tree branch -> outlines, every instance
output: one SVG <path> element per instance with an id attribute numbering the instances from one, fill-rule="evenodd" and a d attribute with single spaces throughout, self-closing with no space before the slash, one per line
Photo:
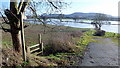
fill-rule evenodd
<path id="1" fill-rule="evenodd" d="M 59 8 L 52 3 L 54 2 L 52 2 L 48 0 L 48 1 L 54 8 L 58 9 Z"/>
<path id="2" fill-rule="evenodd" d="M 52 28 L 48 26 L 47 26 L 44 21 L 41 20 L 38 16 L 35 10 L 31 7 L 30 8 L 32 11 L 34 15 L 35 13 L 35 16 L 41 23 L 42 21 L 42 25 L 48 28 Z M 52 30 L 54 28 L 53 26 Z"/>
<path id="3" fill-rule="evenodd" d="M 5 14 L 9 20 L 19 20 L 17 16 L 9 10 L 7 8 L 5 11 Z"/>
<path id="4" fill-rule="evenodd" d="M 30 25 L 25 25 L 24 28 L 26 28 Z"/>
<path id="5" fill-rule="evenodd" d="M 6 24 L 10 24 L 5 18 L 2 14 L 0 11 L 0 13 L 3 19 Z"/>
<path id="6" fill-rule="evenodd" d="M 25 10 L 27 6 L 30 1 L 31 0 L 24 0 L 27 2 L 23 2 L 22 7 L 19 13 L 19 15 L 21 11 L 23 13 Z"/>
<path id="7" fill-rule="evenodd" d="M 21 10 L 24 0 L 20 0 L 19 7 L 18 5 L 18 10 L 17 14 L 19 14 Z"/>
<path id="8" fill-rule="evenodd" d="M 38 20 L 44 24 L 44 23 L 38 16 L 35 10 L 31 7 L 30 8 L 32 11 L 34 15 L 35 13 L 35 16 Z"/>

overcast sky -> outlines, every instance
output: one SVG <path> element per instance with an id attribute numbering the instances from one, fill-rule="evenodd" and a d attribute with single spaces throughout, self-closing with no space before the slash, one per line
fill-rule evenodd
<path id="1" fill-rule="evenodd" d="M 62 10 L 62 13 L 65 14 L 70 14 L 76 12 L 91 12 L 102 13 L 109 14 L 113 16 L 118 16 L 118 4 L 119 0 L 65 0 L 65 2 L 67 2 L 71 3 L 71 5 L 65 9 Z M 0 7 L 6 7 L 7 8 L 8 7 L 8 3 L 4 3 L 2 2 L 7 2 L 10 0 L 0 0 Z"/>

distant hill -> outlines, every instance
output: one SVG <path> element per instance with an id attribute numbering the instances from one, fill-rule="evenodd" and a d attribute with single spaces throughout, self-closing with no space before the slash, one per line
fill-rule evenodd
<path id="1" fill-rule="evenodd" d="M 103 14 L 101 13 L 86 13 L 78 12 L 74 12 L 76 13 L 68 14 L 45 14 L 45 13 L 39 16 L 40 17 L 54 18 L 59 18 L 57 19 L 61 18 L 74 19 L 74 18 L 83 19 L 93 19 L 96 14 Z M 108 16 L 106 17 L 110 17 L 108 18 L 112 21 L 120 21 L 120 17 L 116 17 L 111 15 L 106 14 L 104 14 Z M 31 16 L 27 15 L 27 18 L 35 18 L 33 17 L 30 15 Z M 0 18 L 1 19 L 2 19 L 1 15 Z M 25 18 L 26 20 L 26 17 Z"/>
<path id="2" fill-rule="evenodd" d="M 101 13 L 86 13 L 78 12 L 74 12 L 76 13 L 68 14 L 47 14 L 49 15 L 45 14 L 40 15 L 40 17 L 54 18 L 66 18 L 71 19 L 75 18 L 82 19 L 93 19 L 96 14 L 103 14 Z M 110 15 L 104 14 L 106 15 L 112 20 L 118 20 L 118 18 L 116 17 L 114 17 Z"/>
<path id="3" fill-rule="evenodd" d="M 87 13 L 75 12 L 77 13 L 73 13 L 66 16 L 77 17 L 92 17 L 96 15 L 98 13 Z"/>

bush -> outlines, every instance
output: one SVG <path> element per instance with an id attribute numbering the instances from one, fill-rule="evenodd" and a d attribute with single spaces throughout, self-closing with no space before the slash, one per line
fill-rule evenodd
<path id="1" fill-rule="evenodd" d="M 79 37 L 83 34 L 79 31 L 73 31 L 69 34 L 73 37 Z"/>
<path id="2" fill-rule="evenodd" d="M 58 53 L 65 52 L 63 53 L 68 52 L 75 52 L 77 50 L 76 45 L 75 45 L 73 40 L 72 37 L 77 37 L 81 35 L 81 33 L 79 32 L 54 32 L 56 33 L 51 33 L 50 37 L 49 38 L 45 47 L 44 55 L 45 54 L 46 55 Z"/>

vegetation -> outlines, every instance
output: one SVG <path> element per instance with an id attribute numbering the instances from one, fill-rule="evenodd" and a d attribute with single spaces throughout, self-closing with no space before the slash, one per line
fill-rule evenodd
<path id="1" fill-rule="evenodd" d="M 97 14 L 94 16 L 93 23 L 94 25 L 96 30 L 101 30 L 101 27 L 103 23 L 103 21 L 108 21 L 108 19 L 107 15 L 103 14 Z"/>
<path id="2" fill-rule="evenodd" d="M 21 35 L 20 31 L 22 31 L 22 23 L 23 19 L 22 17 L 26 8 L 30 0 L 25 1 L 27 2 L 22 2 L 18 3 L 18 0 L 13 1 L 15 2 L 10 2 L 10 9 L 6 9 L 5 12 L 7 19 L 2 15 L 5 24 L 7 24 L 9 29 L 4 28 L 2 24 L 2 29 L 4 30 L 3 34 L 3 38 L 2 59 L 3 59 L 2 66 L 17 66 L 15 67 L 22 66 L 22 67 L 29 66 L 59 66 L 74 65 L 76 60 L 73 61 L 71 58 L 76 58 L 78 55 L 80 59 L 83 56 L 87 46 L 90 42 L 94 42 L 93 37 L 93 35 L 96 31 L 89 29 L 83 29 L 60 26 L 48 25 L 45 22 L 47 18 L 43 18 L 42 17 L 43 21 L 39 18 L 36 12 L 36 5 L 39 4 L 34 2 L 32 3 L 29 4 L 30 5 L 33 7 L 29 7 L 33 12 L 39 21 L 43 22 L 41 23 L 43 24 L 33 24 L 25 23 L 24 28 L 28 26 L 25 25 L 29 25 L 29 27 L 25 29 L 26 47 L 27 47 L 31 46 L 35 44 L 38 44 L 38 39 L 37 35 L 40 34 L 42 34 L 42 41 L 44 44 L 44 50 L 42 55 L 38 56 L 30 54 L 27 53 L 27 60 L 24 60 L 23 57 L 25 52 L 26 52 L 24 47 L 24 51 L 25 51 L 22 56 L 21 52 L 22 48 L 21 39 L 22 35 Z M 56 5 L 52 2 L 49 0 L 47 0 L 47 5 L 51 5 L 49 6 L 52 7 L 56 9 L 60 9 L 62 6 L 61 2 L 54 2 L 58 5 Z M 120 37 L 119 34 L 111 33 L 106 33 L 104 37 L 112 37 L 116 38 Z M 97 26 L 95 25 L 98 30 L 100 30 L 101 24 L 101 22 L 100 24 L 101 18 L 103 19 L 104 16 L 101 15 L 102 17 L 99 17 L 100 19 L 95 19 L 97 20 L 95 21 L 100 23 L 95 23 L 99 25 Z M 10 33 L 5 33 L 5 32 L 9 32 Z M 61 14 L 60 19 L 62 16 Z M 42 2 L 38 3 L 41 4 L 41 3 Z M 76 18 L 75 20 L 77 20 Z M 60 21 L 62 21 L 61 19 Z"/>
<path id="3" fill-rule="evenodd" d="M 72 45 L 71 49 L 75 49 L 71 51 L 70 49 L 68 50 L 67 50 L 65 46 L 64 49 L 66 49 L 65 53 L 64 51 L 63 53 L 64 50 L 60 51 L 56 51 L 56 53 L 55 54 L 51 54 L 47 56 L 44 57 L 51 59 L 55 62 L 56 61 L 61 64 L 64 65 L 74 65 L 76 60 L 74 61 L 69 59 L 72 57 L 75 57 L 80 56 L 78 57 L 83 57 L 84 53 L 85 49 L 86 51 L 86 47 L 90 42 L 94 42 L 96 41 L 92 39 L 92 33 L 94 32 L 91 32 L 95 30 L 90 30 L 92 31 L 86 31 L 83 35 L 79 36 L 77 35 L 79 34 L 76 34 L 74 35 L 78 37 L 72 37 L 73 42 L 74 40 L 74 45 Z M 61 48 L 58 46 L 60 46 L 62 45 L 58 45 L 57 44 L 58 48 Z M 54 50 L 55 45 L 53 48 L 50 49 L 53 49 Z M 67 45 L 67 46 L 71 47 L 68 45 Z M 46 49 L 46 50 L 50 51 L 47 49 Z"/>
<path id="4" fill-rule="evenodd" d="M 91 40 L 91 38 L 92 37 L 88 36 L 90 32 L 85 32 L 88 31 L 89 31 L 89 29 L 85 29 L 75 28 L 60 26 L 56 27 L 55 26 L 47 25 L 48 26 L 51 28 L 45 28 L 46 32 L 44 33 L 42 28 L 43 28 L 45 27 L 40 24 L 31 24 L 27 23 L 24 25 L 29 25 L 28 29 L 27 27 L 25 31 L 25 35 L 26 45 L 29 46 L 34 45 L 38 43 L 38 39 L 37 34 L 41 33 L 42 35 L 42 40 L 44 44 L 44 56 L 43 56 L 45 60 L 46 64 L 51 65 L 56 65 L 56 64 L 61 65 L 65 65 L 69 63 L 69 64 L 73 64 L 75 62 L 70 61 L 68 58 L 68 56 L 75 56 L 77 55 L 82 56 L 85 49 L 88 44 Z M 6 50 L 4 51 L 7 55 L 6 49 L 10 49 L 8 51 L 10 52 L 9 55 L 12 54 L 11 51 L 14 52 L 12 49 L 13 48 L 12 46 L 10 34 L 8 33 L 3 32 L 3 50 Z M 18 65 L 22 64 L 23 66 L 28 65 L 32 64 L 31 63 L 35 65 L 39 65 L 35 63 L 37 62 L 35 61 L 41 60 L 41 57 L 37 57 L 32 55 L 31 56 L 27 56 L 29 57 L 29 61 L 28 63 L 24 62 L 23 63 L 22 59 L 20 63 L 18 63 L 20 60 L 12 58 L 10 59 L 13 59 L 9 61 L 11 61 L 11 64 L 7 64 L 10 65 L 12 65 L 12 63 L 14 64 L 12 61 L 17 61 L 16 65 Z M 37 58 L 39 59 L 36 60 L 32 60 L 36 58 Z M 48 61 L 53 63 L 48 64 Z M 53 27 L 55 27 L 55 29 L 50 29 Z M 21 56 L 19 55 L 19 57 L 23 57 Z M 3 55 L 5 55 L 4 53 Z M 7 57 L 6 55 L 5 57 Z M 6 60 L 5 58 L 4 60 Z M 39 61 L 38 63 L 40 63 Z M 53 64 L 54 62 L 55 64 Z M 84 32 L 86 33 L 83 33 Z M 14 58 L 14 55 L 13 56 Z M 44 64 L 43 65 L 44 67 Z"/>
<path id="5" fill-rule="evenodd" d="M 30 1 L 32 0 L 19 0 L 21 1 L 17 0 L 13 1 L 11 0 L 10 3 L 9 8 L 4 10 L 4 14 L 3 15 L 1 11 L 0 13 L 4 21 L 4 25 L 5 24 L 9 25 L 9 28 L 6 28 L 1 25 L 3 27 L 1 27 L 5 32 L 9 32 L 11 34 L 12 42 L 13 47 L 14 45 L 14 50 L 19 53 L 23 52 L 22 51 L 22 45 L 24 45 L 24 43 L 22 42 L 25 42 L 20 40 L 22 39 L 24 40 L 24 34 L 23 36 L 24 31 L 22 31 L 23 29 L 24 28 L 28 26 L 23 26 L 22 28 L 23 23 L 22 23 L 24 18 L 25 17 L 23 17 L 27 7 L 29 6 L 29 10 L 28 8 L 27 11 L 31 10 L 33 12 L 33 16 L 43 23 L 44 27 L 46 23 L 45 24 L 45 19 L 43 18 L 44 21 L 42 21 L 38 16 L 37 14 L 38 6 L 40 10 L 41 9 L 40 7 L 42 7 L 42 8 L 45 7 L 45 8 L 44 14 L 46 10 L 47 11 L 47 13 L 51 10 L 53 12 L 55 9 L 60 11 L 64 5 L 68 3 L 64 3 L 58 0 L 55 1 L 47 0 L 44 2 L 39 1 L 35 2 L 34 0 Z M 23 48 L 24 50 L 25 53 L 25 48 Z M 49 9 L 47 10 L 46 9 L 46 8 Z M 5 15 L 6 17 L 3 16 Z"/>
<path id="6" fill-rule="evenodd" d="M 108 37 L 115 38 L 120 38 L 120 34 L 116 33 L 108 32 L 106 32 L 104 37 Z"/>
<path id="7" fill-rule="evenodd" d="M 20 39 L 21 34 L 20 31 L 22 27 L 21 26 L 21 20 L 22 22 L 24 12 L 26 8 L 27 7 L 30 0 L 26 0 L 25 2 L 19 2 L 19 3 L 18 5 L 18 0 L 13 1 L 15 2 L 10 2 L 10 8 L 9 9 L 5 9 L 4 12 L 6 16 L 6 18 L 3 16 L 1 12 L 0 12 L 4 21 L 4 25 L 5 24 L 9 25 L 9 28 L 6 28 L 1 25 L 3 30 L 6 32 L 9 32 L 11 35 L 13 46 L 15 51 L 19 53 L 21 53 L 21 40 L 20 42 L 21 38 Z"/>
<path id="8" fill-rule="evenodd" d="M 7 60 L 6 59 L 9 55 L 14 54 L 11 56 L 9 62 L 11 63 L 6 63 L 6 65 L 12 65 L 12 64 L 25 66 L 29 66 L 33 65 L 38 66 L 54 66 L 74 65 L 76 64 L 75 60 L 71 59 L 72 57 L 77 58 L 77 56 L 81 57 L 81 60 L 84 53 L 84 52 L 86 49 L 87 45 L 91 42 L 98 42 L 92 39 L 93 38 L 98 37 L 100 36 L 93 36 L 96 31 L 97 30 L 91 29 L 86 29 L 76 28 L 60 26 L 56 27 L 53 25 L 46 25 L 50 27 L 49 28 L 45 28 L 46 33 L 42 32 L 44 31 L 44 26 L 43 26 L 40 24 L 33 24 L 25 23 L 25 25 L 29 25 L 29 26 L 25 31 L 25 35 L 26 45 L 29 46 L 34 45 L 38 43 L 38 38 L 37 36 L 40 32 L 42 35 L 42 40 L 44 44 L 44 55 L 39 57 L 40 56 L 33 56 L 35 55 L 27 56 L 29 59 L 28 63 L 21 60 L 23 59 L 19 60 L 12 57 L 17 57 L 23 58 L 22 57 L 21 55 L 18 56 L 14 53 L 11 52 L 15 52 L 11 49 L 13 48 L 12 46 L 10 34 L 8 33 L 3 32 L 3 53 L 4 57 L 3 62 Z M 116 33 L 105 32 L 107 33 L 103 36 L 101 36 L 101 38 L 107 37 L 111 38 L 115 38 L 115 39 L 120 37 L 120 35 Z M 13 63 L 13 61 L 16 61 L 16 63 Z M 51 29 L 54 27 L 56 29 Z M 9 54 L 6 53 L 10 52 L 9 53 Z M 15 54 L 15 56 L 13 55 Z M 5 56 L 6 55 L 8 56 Z"/>
<path id="9" fill-rule="evenodd" d="M 94 35 L 97 36 L 104 36 L 105 35 L 105 31 L 103 30 L 101 30 L 102 25 L 106 23 L 108 20 L 108 16 L 104 14 L 95 13 L 97 14 L 94 16 L 93 22 L 90 23 L 92 24 L 96 27 L 95 28 L 96 31 Z M 110 23 L 110 22 L 109 21 L 109 23 Z"/>

